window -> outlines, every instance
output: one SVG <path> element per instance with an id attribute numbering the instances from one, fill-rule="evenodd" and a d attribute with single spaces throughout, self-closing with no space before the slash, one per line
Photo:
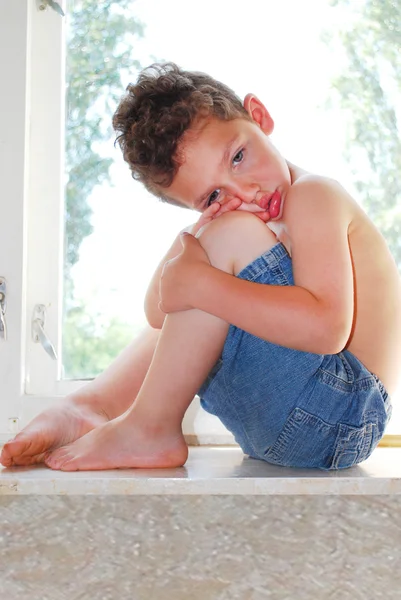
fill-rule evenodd
<path id="1" fill-rule="evenodd" d="M 312 171 L 337 178 L 351 191 L 383 232 L 401 269 L 399 190 L 396 174 L 400 145 L 397 127 L 399 119 L 399 72 L 395 69 L 397 43 L 392 37 L 399 0 L 372 9 L 367 1 L 352 7 L 346 0 L 271 1 L 253 0 L 253 9 L 245 11 L 239 0 L 204 1 L 196 8 L 183 0 L 123 0 L 118 1 L 69 0 L 63 3 L 66 18 L 49 9 L 40 12 L 35 1 L 21 7 L 7 6 L 8 16 L 0 25 L 10 49 L 0 60 L 1 70 L 20 81 L 20 95 L 13 82 L 13 98 L 8 100 L 15 115 L 30 115 L 29 121 L 20 122 L 15 133 L 3 112 L 4 138 L 15 142 L 16 153 L 4 180 L 18 202 L 5 205 L 16 233 L 14 240 L 0 240 L 0 249 L 18 247 L 11 261 L 4 263 L 4 272 L 21 273 L 7 282 L 15 304 L 8 303 L 9 339 L 6 352 L 12 363 L 24 365 L 3 385 L 6 400 L 0 408 L 0 432 L 7 430 L 9 418 L 23 414 L 24 422 L 54 400 L 103 370 L 144 324 L 143 297 L 152 271 L 180 228 L 198 218 L 194 212 L 160 204 L 132 180 L 118 148 L 114 148 L 110 120 L 118 98 L 129 81 L 135 79 L 139 69 L 156 60 L 173 60 L 185 68 L 203 70 L 228 83 L 241 96 L 252 90 L 263 100 L 277 122 L 273 141 L 288 159 Z M 37 304 L 45 305 L 45 331 L 59 358 L 53 360 L 40 343 L 32 342 L 31 318 Z M 194 408 L 190 412 L 204 434 L 225 436 L 225 430 L 211 418 Z M 401 433 L 401 410 L 396 407 L 388 433 Z M 12 181 L 25 182 L 26 197 L 21 187 L 16 190 Z M 0 360 L 0 375 L 8 366 Z M 13 56 L 11 67 L 5 56 Z"/>

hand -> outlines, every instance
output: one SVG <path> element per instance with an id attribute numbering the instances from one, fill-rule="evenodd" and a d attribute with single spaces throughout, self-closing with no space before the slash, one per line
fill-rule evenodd
<path id="1" fill-rule="evenodd" d="M 248 212 L 256 216 L 260 219 L 265 223 L 267 223 L 270 219 L 270 215 L 269 211 L 268 211 L 261 209 L 258 205 L 254 204 L 241 203 L 237 210 L 241 211 Z"/>
<path id="2" fill-rule="evenodd" d="M 194 236 L 198 233 L 203 226 L 209 223 L 223 214 L 237 209 L 242 203 L 238 198 L 233 198 L 228 202 L 222 205 L 218 202 L 213 202 L 201 215 L 198 221 L 186 230 L 187 231 Z"/>
<path id="3" fill-rule="evenodd" d="M 237 210 L 250 212 L 266 223 L 270 220 L 270 215 L 269 211 L 265 211 L 255 204 L 250 204 L 242 202 L 239 198 L 233 198 L 226 203 L 222 205 L 218 202 L 212 203 L 201 215 L 197 222 L 184 230 L 195 236 L 203 226 L 227 212 Z"/>
<path id="4" fill-rule="evenodd" d="M 181 232 L 180 239 L 183 246 L 183 250 L 180 254 L 166 262 L 164 265 L 159 283 L 159 302 L 158 307 L 162 312 L 166 313 L 193 308 L 190 304 L 188 297 L 192 286 L 189 282 L 189 276 L 194 275 L 195 267 L 193 262 L 197 263 L 197 258 L 201 258 L 200 262 L 210 265 L 207 255 L 194 237 L 202 228 L 216 218 L 227 212 L 235 210 L 241 205 L 241 200 L 234 198 L 222 206 L 217 202 L 212 203 L 201 215 L 197 222 L 188 227 Z M 191 234 L 193 241 L 185 240 L 183 233 Z M 195 249 L 198 246 L 198 254 Z M 190 249 L 192 243 L 192 253 Z"/>
<path id="5" fill-rule="evenodd" d="M 174 258 L 165 263 L 161 276 L 159 284 L 159 298 L 160 296 L 159 308 L 163 313 L 168 313 L 187 310 L 195 308 L 191 300 L 193 289 L 195 284 L 201 275 L 203 269 L 210 267 L 210 262 L 206 253 L 197 239 L 191 234 L 185 232 L 181 234 L 181 242 L 183 246 L 182 252 Z"/>

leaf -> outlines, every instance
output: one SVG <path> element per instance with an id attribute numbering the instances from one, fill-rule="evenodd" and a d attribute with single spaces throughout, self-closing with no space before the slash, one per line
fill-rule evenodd
<path id="1" fill-rule="evenodd" d="M 61 16 L 65 16 L 65 14 L 59 4 L 53 0 L 47 0 L 47 4 Z"/>

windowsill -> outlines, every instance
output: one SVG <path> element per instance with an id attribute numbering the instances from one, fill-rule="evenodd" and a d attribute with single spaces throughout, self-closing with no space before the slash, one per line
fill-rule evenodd
<path id="1" fill-rule="evenodd" d="M 329 472 L 316 470 L 282 468 L 245 457 L 238 447 L 191 447 L 188 461 L 184 467 L 170 470 L 125 470 L 78 472 L 69 473 L 52 470 L 42 466 L 8 468 L 0 467 L 0 495 L 278 495 L 401 495 L 401 448 L 377 448 L 367 461 L 349 469 Z"/>

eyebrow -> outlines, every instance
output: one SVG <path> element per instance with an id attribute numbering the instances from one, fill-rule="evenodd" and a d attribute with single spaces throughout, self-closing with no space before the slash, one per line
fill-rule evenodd
<path id="1" fill-rule="evenodd" d="M 238 133 L 236 133 L 227 144 L 220 162 L 220 166 L 224 165 L 228 160 L 232 152 L 232 148 L 234 144 L 238 138 Z M 194 205 L 194 209 L 198 209 L 204 201 L 217 187 L 213 187 L 203 194 L 196 200 Z"/>

